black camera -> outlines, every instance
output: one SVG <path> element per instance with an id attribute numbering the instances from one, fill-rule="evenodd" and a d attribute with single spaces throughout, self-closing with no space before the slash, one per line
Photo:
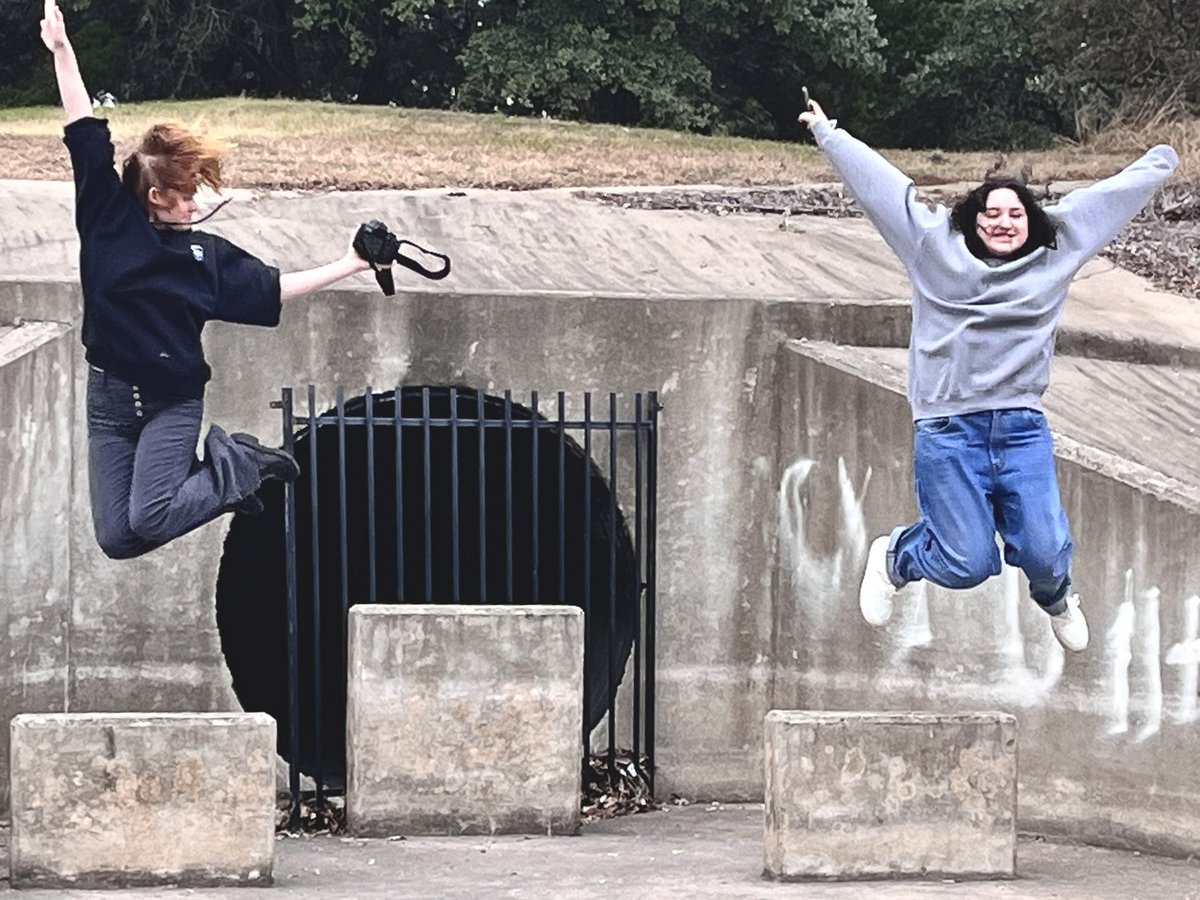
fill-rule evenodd
<path id="1" fill-rule="evenodd" d="M 428 250 L 410 241 L 400 239 L 383 223 L 377 220 L 371 220 L 359 226 L 352 244 L 354 251 L 370 264 L 385 295 L 392 296 L 395 292 L 391 268 L 394 261 L 429 279 L 440 280 L 449 274 L 451 266 L 449 256 Z M 403 246 L 410 246 L 425 256 L 441 260 L 441 267 L 433 269 L 428 268 L 412 257 L 406 256 L 400 251 Z"/>

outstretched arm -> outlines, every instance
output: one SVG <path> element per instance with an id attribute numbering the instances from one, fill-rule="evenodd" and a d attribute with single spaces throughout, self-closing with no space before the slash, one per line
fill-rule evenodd
<path id="1" fill-rule="evenodd" d="M 280 298 L 286 300 L 321 290 L 353 274 L 368 270 L 371 266 L 351 249 L 341 259 L 315 268 L 282 274 L 280 278 Z"/>
<path id="2" fill-rule="evenodd" d="M 942 207 L 932 213 L 917 197 L 913 181 L 871 148 L 834 125 L 815 101 L 810 101 L 807 109 L 799 115 L 799 121 L 808 125 L 820 147 L 841 177 L 843 182 L 888 244 L 906 266 L 913 261 L 925 233 L 943 223 L 949 215 Z"/>
<path id="3" fill-rule="evenodd" d="M 92 115 L 91 100 L 83 81 L 75 54 L 68 38 L 62 13 L 54 0 L 45 0 L 44 17 L 41 21 L 41 36 L 45 45 L 53 54 L 57 83 L 67 124 Z"/>
<path id="4" fill-rule="evenodd" d="M 1169 178 L 1178 165 L 1178 154 L 1169 145 L 1157 145 L 1117 174 L 1089 186 L 1072 191 L 1056 204 L 1046 208 L 1046 213 L 1058 226 L 1058 247 L 1089 257 L 1103 249 L 1119 232 L 1153 197 L 1158 188 Z"/>

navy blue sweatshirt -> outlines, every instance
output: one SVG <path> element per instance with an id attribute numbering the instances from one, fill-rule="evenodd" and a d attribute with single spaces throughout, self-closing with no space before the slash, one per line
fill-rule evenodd
<path id="1" fill-rule="evenodd" d="M 200 332 L 208 320 L 275 327 L 280 320 L 281 303 L 278 271 L 221 237 L 196 230 L 152 227 L 143 206 L 123 187 L 114 166 L 114 150 L 106 120 L 88 117 L 67 124 L 63 136 L 72 160 L 76 190 L 76 222 L 81 241 L 80 270 L 84 301 L 82 337 L 88 362 L 144 390 L 148 396 L 167 399 L 201 399 L 211 372 L 204 358 Z"/>

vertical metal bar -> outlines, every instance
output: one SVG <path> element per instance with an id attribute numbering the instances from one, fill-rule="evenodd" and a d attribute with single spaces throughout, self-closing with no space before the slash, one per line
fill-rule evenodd
<path id="1" fill-rule="evenodd" d="M 371 604 L 377 603 L 377 571 L 376 564 L 377 550 L 376 546 L 375 447 L 373 397 L 372 387 L 368 384 L 365 395 L 365 413 L 367 448 L 367 469 L 366 474 L 367 486 L 368 526 L 368 560 L 369 578 L 368 599 Z"/>
<path id="2" fill-rule="evenodd" d="M 616 758 L 616 695 L 612 688 L 617 682 L 614 638 L 617 627 L 616 600 L 617 581 L 616 576 L 616 553 L 618 529 L 617 502 L 618 481 L 617 464 L 617 396 L 610 391 L 608 432 L 609 446 L 609 488 L 610 494 L 609 517 L 610 528 L 609 543 L 609 589 L 607 650 L 610 693 L 608 709 L 608 762 L 610 770 L 615 774 Z"/>
<path id="3" fill-rule="evenodd" d="M 648 412 L 651 421 L 648 436 L 647 472 L 647 512 L 646 535 L 647 570 L 646 603 L 646 730 L 645 734 L 650 796 L 654 796 L 655 772 L 655 655 L 657 507 L 657 462 L 658 414 L 661 408 L 658 401 L 658 391 L 649 393 Z"/>
<path id="4" fill-rule="evenodd" d="M 505 501 L 505 543 L 506 561 L 505 568 L 506 604 L 513 604 L 513 514 L 512 491 L 512 407 L 511 390 L 506 389 L 504 393 Z"/>
<path id="5" fill-rule="evenodd" d="M 423 479 L 424 519 L 424 570 L 425 604 L 432 603 L 432 516 L 431 453 L 430 393 L 428 387 L 423 387 L 422 392 Z"/>
<path id="6" fill-rule="evenodd" d="M 565 604 L 565 532 L 566 528 L 565 515 L 565 393 L 560 390 L 557 394 L 558 416 L 558 520 L 557 536 L 558 546 L 557 575 L 559 604 Z"/>
<path id="7" fill-rule="evenodd" d="M 404 480 L 403 453 L 403 420 L 402 413 L 403 389 L 401 385 L 397 385 L 393 393 L 395 452 L 395 513 L 396 535 L 396 603 L 403 604 L 405 595 L 404 576 Z"/>
<path id="8" fill-rule="evenodd" d="M 309 384 L 308 389 L 309 486 L 310 486 L 312 599 L 313 707 L 314 742 L 316 802 L 318 810 L 324 807 L 324 764 L 321 739 L 322 721 L 322 674 L 321 661 L 322 645 L 320 583 L 320 560 L 318 478 L 318 423 L 314 385 Z"/>
<path id="9" fill-rule="evenodd" d="M 589 391 L 584 393 L 584 414 L 583 505 L 583 601 L 585 637 L 591 630 L 591 574 L 592 564 L 591 543 L 592 535 L 591 520 L 592 482 L 591 477 L 592 431 L 592 395 Z M 591 749 L 588 727 L 586 719 L 583 726 L 585 755 L 590 755 Z M 608 690 L 613 687 L 609 683 Z"/>
<path id="10" fill-rule="evenodd" d="M 540 537 L 539 532 L 539 483 L 540 477 L 539 454 L 540 423 L 538 406 L 539 400 L 538 390 L 531 391 L 531 420 L 530 425 L 531 459 L 531 603 L 536 604 L 540 603 L 539 594 Z"/>
<path id="11" fill-rule="evenodd" d="M 450 410 L 450 431 L 451 507 L 452 577 L 452 603 L 461 604 L 460 573 L 460 536 L 459 437 L 458 432 L 459 426 L 457 408 L 458 401 L 456 388 L 449 389 Z"/>
<path id="12" fill-rule="evenodd" d="M 346 423 L 345 418 L 345 389 L 339 385 L 336 391 L 336 423 L 338 447 L 337 461 L 339 496 L 339 513 L 338 522 L 339 532 L 341 612 L 339 617 L 338 642 L 340 649 L 340 672 L 346 672 L 348 663 L 348 613 L 350 604 L 348 582 L 349 560 L 348 543 Z"/>
<path id="13" fill-rule="evenodd" d="M 344 387 L 338 386 L 336 394 L 336 403 L 338 446 L 339 512 L 340 580 L 342 608 L 342 633 L 346 631 L 349 605 L 348 572 L 349 565 L 348 554 L 348 532 L 346 462 L 346 433 Z M 343 639 L 343 663 L 345 663 L 345 643 Z"/>
<path id="14" fill-rule="evenodd" d="M 478 554 L 479 576 L 479 604 L 486 604 L 487 590 L 486 565 L 487 561 L 486 524 L 486 478 L 485 427 L 485 394 L 480 388 L 477 392 L 478 473 L 479 503 L 479 547 Z"/>
<path id="15" fill-rule="evenodd" d="M 300 776 L 299 765 L 300 743 L 300 694 L 298 652 L 298 615 L 296 557 L 296 520 L 294 483 L 285 486 L 285 519 L 287 642 L 288 692 L 289 713 L 288 730 L 289 785 L 292 801 L 290 828 L 298 827 L 300 818 Z M 294 425 L 293 392 L 291 388 L 284 388 L 281 395 L 283 449 L 294 454 Z"/>
<path id="16" fill-rule="evenodd" d="M 641 754 L 642 682 L 642 655 L 644 651 L 644 635 L 642 597 L 643 578 L 642 573 L 642 524 L 643 502 L 642 486 L 643 474 L 642 446 L 643 436 L 643 398 L 640 392 L 635 395 L 635 414 L 634 447 L 635 464 L 634 479 L 634 586 L 635 605 L 634 609 L 635 633 L 635 643 L 633 649 L 634 675 L 633 700 L 633 758 L 635 766 L 640 767 Z"/>

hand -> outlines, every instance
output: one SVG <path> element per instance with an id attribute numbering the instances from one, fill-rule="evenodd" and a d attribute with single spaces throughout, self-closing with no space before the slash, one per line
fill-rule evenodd
<path id="1" fill-rule="evenodd" d="M 808 109 L 801 113 L 798 117 L 798 121 L 806 125 L 812 129 L 817 122 L 828 121 L 826 116 L 821 107 L 815 100 L 810 100 Z"/>
<path id="2" fill-rule="evenodd" d="M 366 271 L 371 269 L 371 264 L 366 260 L 361 257 L 355 249 L 352 242 L 348 249 L 345 259 L 347 265 L 351 267 L 353 271 Z"/>
<path id="3" fill-rule="evenodd" d="M 62 13 L 54 0 L 45 0 L 44 17 L 40 23 L 42 40 L 49 51 L 54 52 L 68 46 L 66 29 Z"/>

